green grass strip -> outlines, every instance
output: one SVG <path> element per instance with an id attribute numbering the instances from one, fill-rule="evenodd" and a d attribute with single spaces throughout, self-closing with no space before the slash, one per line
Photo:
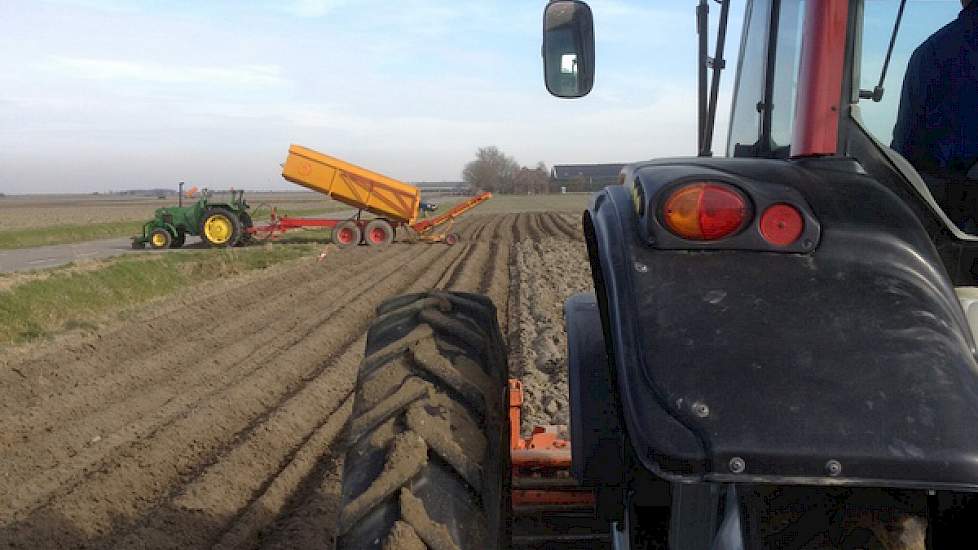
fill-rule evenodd
<path id="1" fill-rule="evenodd" d="M 33 341 L 73 328 L 95 328 L 99 320 L 114 312 L 164 296 L 191 285 L 267 267 L 277 263 L 312 254 L 320 248 L 315 245 L 273 245 L 240 249 L 219 249 L 159 254 L 143 254 L 123 256 L 104 261 L 104 265 L 92 270 L 81 270 L 68 267 L 53 269 L 46 278 L 30 279 L 0 291 L 0 345 Z"/>
<path id="2" fill-rule="evenodd" d="M 134 235 L 139 233 L 144 222 L 140 221 L 126 221 L 122 222 L 95 223 L 80 225 L 63 225 L 0 231 L 0 249 L 11 249 L 80 242 Z"/>

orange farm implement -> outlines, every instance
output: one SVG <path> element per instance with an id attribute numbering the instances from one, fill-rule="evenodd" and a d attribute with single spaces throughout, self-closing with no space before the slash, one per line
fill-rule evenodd
<path id="1" fill-rule="evenodd" d="M 282 173 L 285 179 L 321 193 L 356 209 L 356 215 L 348 218 L 307 218 L 280 216 L 273 210 L 267 223 L 249 230 L 257 239 L 268 239 L 291 229 L 308 228 L 321 228 L 332 229 L 332 242 L 343 248 L 363 243 L 373 246 L 389 245 L 394 239 L 396 230 L 400 229 L 411 240 L 454 244 L 458 239 L 457 234 L 449 232 L 455 219 L 491 197 L 491 193 L 485 192 L 474 196 L 431 218 L 421 218 L 422 207 L 420 190 L 416 187 L 347 162 L 297 145 L 291 145 Z M 374 214 L 375 218 L 363 218 L 363 212 Z"/>

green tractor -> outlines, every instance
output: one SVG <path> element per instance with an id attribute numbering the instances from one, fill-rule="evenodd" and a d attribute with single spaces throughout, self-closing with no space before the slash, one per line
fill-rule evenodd
<path id="1" fill-rule="evenodd" d="M 231 201 L 211 201 L 211 194 L 205 188 L 194 205 L 183 206 L 183 181 L 179 186 L 179 202 L 177 207 L 166 207 L 157 209 L 153 219 L 143 225 L 142 234 L 132 238 L 132 248 L 141 249 L 148 245 L 154 249 L 178 248 L 184 245 L 187 235 L 200 236 L 205 245 L 212 247 L 227 247 L 243 244 L 250 239 L 249 229 L 254 225 L 248 212 L 249 206 L 243 198 L 244 191 L 231 191 Z"/>

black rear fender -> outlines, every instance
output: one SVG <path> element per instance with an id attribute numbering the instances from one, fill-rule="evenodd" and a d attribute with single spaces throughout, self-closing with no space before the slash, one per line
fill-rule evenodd
<path id="1" fill-rule="evenodd" d="M 631 165 L 624 170 L 625 185 L 609 187 L 595 195 L 584 219 L 587 245 L 623 423 L 638 461 L 660 476 L 679 481 L 760 482 L 978 488 L 978 375 L 971 332 L 933 243 L 906 204 L 848 160 L 786 161 L 751 159 L 677 159 Z M 658 222 L 662 190 L 680 178 L 719 181 L 739 187 L 756 204 L 780 198 L 797 203 L 807 216 L 806 231 L 815 229 L 810 246 L 786 250 L 769 249 L 750 232 L 757 232 L 756 219 L 732 240 L 686 246 Z"/>

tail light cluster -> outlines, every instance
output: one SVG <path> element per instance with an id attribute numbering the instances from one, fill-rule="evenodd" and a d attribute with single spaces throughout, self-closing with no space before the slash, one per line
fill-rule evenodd
<path id="1" fill-rule="evenodd" d="M 818 232 L 817 223 L 795 192 L 780 197 L 769 192 L 749 193 L 734 185 L 718 181 L 691 181 L 667 188 L 657 202 L 662 205 L 658 212 L 658 223 L 673 235 L 684 241 L 694 241 L 692 248 L 711 248 L 710 244 L 730 244 L 729 248 L 768 249 L 791 251 L 803 251 L 812 249 Z M 739 243 L 726 243 L 734 237 Z M 683 248 L 674 244 L 668 248 Z"/>

